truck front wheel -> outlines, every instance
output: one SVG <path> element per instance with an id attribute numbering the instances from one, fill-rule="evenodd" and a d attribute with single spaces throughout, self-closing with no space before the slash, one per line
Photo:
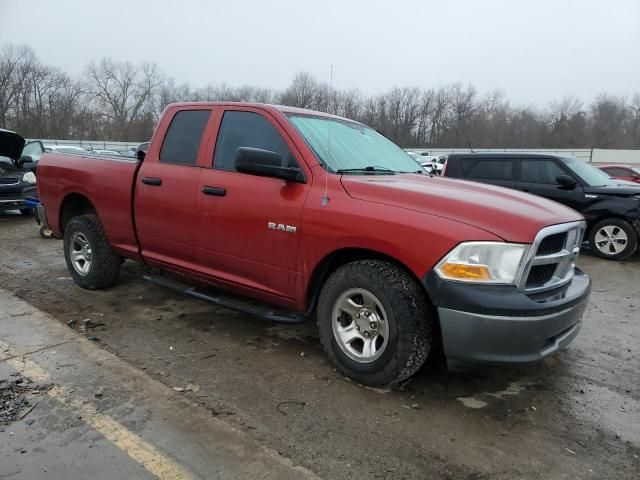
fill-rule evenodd
<path id="1" fill-rule="evenodd" d="M 320 338 L 327 355 L 341 373 L 362 384 L 373 386 L 382 386 L 395 384 L 409 377 L 419 369 L 427 358 L 432 342 L 432 320 L 426 297 L 416 280 L 406 272 L 389 262 L 374 260 L 362 260 L 347 264 L 337 269 L 328 279 L 321 291 L 317 309 Z"/>
<path id="2" fill-rule="evenodd" d="M 64 234 L 64 246 L 65 258 L 68 269 L 75 282 L 81 287 L 87 289 L 101 289 L 111 286 L 116 282 L 120 263 L 120 259 L 113 251 L 108 241 L 102 225 L 97 215 L 91 214 L 73 217 L 66 226 Z"/>

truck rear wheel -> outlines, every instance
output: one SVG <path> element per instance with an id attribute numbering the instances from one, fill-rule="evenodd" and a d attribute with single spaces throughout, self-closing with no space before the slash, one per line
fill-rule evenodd
<path id="1" fill-rule="evenodd" d="M 71 219 L 66 226 L 64 234 L 64 246 L 65 258 L 68 269 L 75 282 L 81 287 L 87 289 L 100 289 L 108 287 L 116 283 L 120 263 L 120 259 L 111 248 L 101 223 L 96 214 L 77 216 Z"/>
<path id="2" fill-rule="evenodd" d="M 633 227 L 627 222 L 623 220 L 615 218 L 601 220 L 590 230 L 589 237 L 589 243 L 594 254 L 602 258 L 617 260 L 623 260 L 634 254 L 638 246 L 638 237 Z"/>
<path id="3" fill-rule="evenodd" d="M 395 384 L 409 377 L 419 369 L 427 358 L 432 342 L 432 320 L 426 297 L 417 282 L 410 275 L 391 263 L 377 260 L 365 260 L 349 263 L 339 268 L 330 276 L 321 291 L 317 310 L 320 339 L 327 354 L 340 373 L 362 384 L 373 386 L 382 386 Z"/>

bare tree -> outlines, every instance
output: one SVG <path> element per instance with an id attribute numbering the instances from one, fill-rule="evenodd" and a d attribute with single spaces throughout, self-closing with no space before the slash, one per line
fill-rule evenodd
<path id="1" fill-rule="evenodd" d="M 98 62 L 91 62 L 87 68 L 86 79 L 89 94 L 102 115 L 108 118 L 114 132 L 124 139 L 130 139 L 129 130 L 133 122 L 139 118 L 145 106 L 158 91 L 161 84 L 161 77 L 155 64 L 143 64 L 137 67 L 128 62 L 116 62 L 108 58 L 104 58 Z"/>

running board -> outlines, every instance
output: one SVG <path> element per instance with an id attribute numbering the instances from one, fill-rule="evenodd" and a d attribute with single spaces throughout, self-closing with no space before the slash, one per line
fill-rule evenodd
<path id="1" fill-rule="evenodd" d="M 278 323 L 289 324 L 296 324 L 304 322 L 309 318 L 306 315 L 282 310 L 276 310 L 270 305 L 251 300 L 246 300 L 229 295 L 207 292 L 200 290 L 196 287 L 184 284 L 176 280 L 163 277 L 162 276 L 145 274 L 142 278 L 156 285 L 174 290 L 187 295 L 224 307 L 238 311 L 266 320 Z"/>

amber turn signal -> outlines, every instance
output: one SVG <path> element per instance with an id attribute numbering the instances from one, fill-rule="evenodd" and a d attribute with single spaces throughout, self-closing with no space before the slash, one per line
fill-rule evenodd
<path id="1" fill-rule="evenodd" d="M 469 280 L 491 280 L 491 275 L 489 269 L 483 265 L 474 265 L 459 263 L 445 263 L 439 268 L 442 275 L 450 279 Z"/>

